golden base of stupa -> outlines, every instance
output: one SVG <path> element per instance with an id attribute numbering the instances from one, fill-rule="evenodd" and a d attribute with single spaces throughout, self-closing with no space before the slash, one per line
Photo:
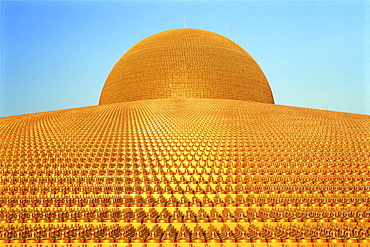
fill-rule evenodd
<path id="1" fill-rule="evenodd" d="M 128 246 L 191 246 L 324 246 L 366 246 L 369 241 L 370 194 L 369 177 L 369 156 L 362 140 L 369 139 L 368 125 L 370 117 L 359 115 L 282 106 L 261 103 L 214 99 L 159 99 L 114 104 L 5 118 L 1 119 L 2 135 L 1 178 L 0 197 L 1 245 L 26 246 L 114 246 L 114 244 Z M 23 125 L 31 128 L 15 131 L 14 127 Z M 51 146 L 57 147 L 54 152 L 47 153 Z M 15 136 L 19 136 L 19 143 L 13 143 Z M 314 125 L 323 121 L 326 125 Z M 356 126 L 356 135 L 351 134 Z"/>

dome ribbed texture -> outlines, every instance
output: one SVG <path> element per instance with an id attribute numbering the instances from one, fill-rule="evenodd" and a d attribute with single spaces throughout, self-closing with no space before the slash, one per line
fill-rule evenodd
<path id="1" fill-rule="evenodd" d="M 272 93 L 268 82 L 262 70 L 253 58 L 242 48 L 232 41 L 220 35 L 207 31 L 192 29 L 177 29 L 163 32 L 152 36 L 138 43 L 121 57 L 112 70 L 107 79 L 101 94 L 100 104 L 106 104 L 139 100 L 163 98 L 209 98 L 230 99 L 268 103 L 274 103 Z"/>

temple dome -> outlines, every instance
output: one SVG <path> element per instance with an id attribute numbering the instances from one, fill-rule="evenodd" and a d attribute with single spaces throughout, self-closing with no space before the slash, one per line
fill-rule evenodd
<path id="1" fill-rule="evenodd" d="M 149 99 L 168 98 L 206 98 L 229 99 L 270 103 L 274 103 L 273 96 L 268 82 L 263 72 L 255 60 L 242 48 L 234 42 L 222 36 L 212 32 L 194 29 L 177 29 L 159 33 L 142 40 L 126 52 L 117 62 L 108 76 L 102 91 L 99 104 L 106 104 Z"/>

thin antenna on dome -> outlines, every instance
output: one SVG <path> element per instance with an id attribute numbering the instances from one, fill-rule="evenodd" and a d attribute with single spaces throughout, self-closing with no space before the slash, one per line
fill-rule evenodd
<path id="1" fill-rule="evenodd" d="M 184 15 L 184 28 L 186 28 L 186 15 Z"/>
<path id="2" fill-rule="evenodd" d="M 138 29 L 138 43 L 140 40 L 140 29 Z"/>

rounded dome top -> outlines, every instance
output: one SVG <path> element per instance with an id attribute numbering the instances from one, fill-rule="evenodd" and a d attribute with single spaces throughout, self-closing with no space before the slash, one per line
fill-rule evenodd
<path id="1" fill-rule="evenodd" d="M 220 35 L 208 31 L 193 29 L 177 29 L 159 33 L 142 40 L 126 52 L 117 62 L 108 76 L 102 91 L 99 104 L 106 104 L 139 100 L 163 98 L 207 98 L 230 99 L 252 101 L 267 103 L 274 103 L 273 96 L 268 82 L 262 70 L 253 58 L 242 48 L 232 41 Z"/>

